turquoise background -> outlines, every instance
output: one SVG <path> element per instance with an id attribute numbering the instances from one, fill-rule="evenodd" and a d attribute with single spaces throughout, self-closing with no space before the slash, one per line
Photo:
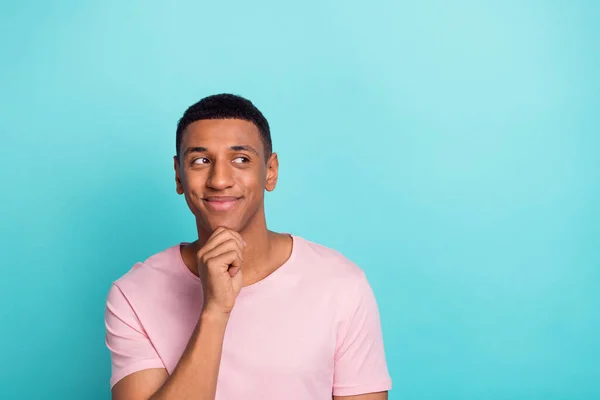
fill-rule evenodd
<path id="1" fill-rule="evenodd" d="M 382 1 L 370 2 L 326 1 L 274 2 L 4 1 L 0 7 L 1 196 L 0 365 L 0 399 L 109 399 L 110 359 L 104 344 L 103 310 L 108 286 L 136 262 L 179 241 L 194 239 L 194 221 L 182 197 L 176 196 L 172 166 L 176 122 L 187 106 L 212 93 L 232 92 L 249 97 L 268 117 L 281 164 L 280 186 L 267 199 L 269 227 L 303 236 L 341 251 L 364 268 L 378 297 L 393 388 L 390 399 L 600 399 L 600 1 Z"/>

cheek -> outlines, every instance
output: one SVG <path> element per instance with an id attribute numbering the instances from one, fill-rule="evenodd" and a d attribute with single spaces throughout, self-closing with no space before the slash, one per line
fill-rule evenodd
<path id="1" fill-rule="evenodd" d="M 265 177 L 261 174 L 256 174 L 250 177 L 244 177 L 243 183 L 242 183 L 246 190 L 251 191 L 253 196 L 258 196 L 264 188 L 266 181 Z"/>
<path id="2" fill-rule="evenodd" d="M 192 172 L 188 172 L 182 175 L 182 181 L 183 185 L 191 191 L 196 190 L 205 186 L 206 180 L 205 174 L 199 173 L 198 171 Z"/>

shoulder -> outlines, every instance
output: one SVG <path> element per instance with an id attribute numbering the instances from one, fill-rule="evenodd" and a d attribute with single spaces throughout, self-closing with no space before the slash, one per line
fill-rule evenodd
<path id="1" fill-rule="evenodd" d="M 310 295 L 318 299 L 322 312 L 329 313 L 338 329 L 346 329 L 354 318 L 362 320 L 365 315 L 370 314 L 377 315 L 378 311 L 372 288 L 363 269 L 338 250 L 301 238 L 297 238 L 299 259 L 302 259 L 302 269 L 308 271 L 305 275 L 305 287 L 310 288 Z"/>
<path id="2" fill-rule="evenodd" d="M 136 262 L 128 271 L 113 282 L 113 288 L 116 287 L 127 297 L 134 295 L 138 296 L 157 290 L 165 285 L 168 285 L 170 281 L 176 280 L 183 275 L 183 264 L 180 253 L 179 244 L 177 244 L 162 250 L 150 256 L 144 260 Z"/>
<path id="3" fill-rule="evenodd" d="M 319 263 L 319 265 L 333 271 L 353 275 L 360 275 L 363 273 L 362 269 L 341 252 L 338 250 L 296 235 L 294 243 L 298 246 L 298 250 L 301 256 L 305 259 L 310 259 L 311 261 Z"/>
<path id="4" fill-rule="evenodd" d="M 327 282 L 343 291 L 354 290 L 359 286 L 366 282 L 366 277 L 362 268 L 338 250 L 309 240 L 301 237 L 295 237 L 295 243 L 298 247 L 298 256 L 304 265 L 311 270 L 313 276 L 318 277 L 325 282 Z"/>

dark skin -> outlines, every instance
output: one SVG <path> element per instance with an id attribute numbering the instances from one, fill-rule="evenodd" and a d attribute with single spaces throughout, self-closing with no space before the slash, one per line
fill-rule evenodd
<path id="1" fill-rule="evenodd" d="M 182 253 L 185 263 L 192 272 L 198 274 L 196 258 L 197 253 L 217 228 L 222 227 L 239 233 L 247 245 L 243 252 L 243 286 L 247 286 L 264 278 L 285 262 L 291 253 L 291 237 L 267 230 L 264 208 L 264 193 L 275 189 L 278 177 L 278 158 L 275 152 L 267 157 L 258 128 L 251 122 L 234 119 L 226 120 L 202 120 L 194 122 L 186 128 L 181 145 L 179 158 L 174 157 L 175 176 L 177 193 L 183 194 L 190 209 L 195 216 L 198 235 L 198 240 L 182 249 Z M 214 196 L 230 196 L 238 199 L 231 210 L 216 212 L 209 209 L 205 200 Z"/>
<path id="2" fill-rule="evenodd" d="M 178 365 L 170 377 L 165 369 L 148 369 L 131 374 L 117 383 L 113 389 L 113 399 L 214 399 L 224 334 L 230 313 L 241 288 L 263 279 L 285 263 L 292 251 L 292 240 L 290 236 L 267 230 L 264 208 L 264 192 L 275 190 L 278 177 L 278 159 L 275 153 L 267 155 L 258 128 L 250 122 L 236 119 L 195 121 L 186 128 L 182 140 L 179 157 L 174 157 L 176 189 L 185 199 L 196 220 L 198 240 L 180 249 L 186 266 L 202 279 L 205 296 L 203 309 L 198 324 Z M 382 400 L 387 399 L 387 393 L 374 393 L 357 396 L 335 397 L 335 399 Z"/>

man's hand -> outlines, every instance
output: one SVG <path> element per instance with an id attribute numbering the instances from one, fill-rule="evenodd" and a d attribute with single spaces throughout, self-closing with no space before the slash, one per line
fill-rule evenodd
<path id="1" fill-rule="evenodd" d="M 243 282 L 242 273 L 243 251 L 246 245 L 240 234 L 226 228 L 218 227 L 213 233 L 206 243 L 197 253 L 198 272 L 203 284 L 204 296 L 204 305 L 203 312 L 215 313 L 229 315 L 234 306 L 235 300 L 241 289 Z"/>

